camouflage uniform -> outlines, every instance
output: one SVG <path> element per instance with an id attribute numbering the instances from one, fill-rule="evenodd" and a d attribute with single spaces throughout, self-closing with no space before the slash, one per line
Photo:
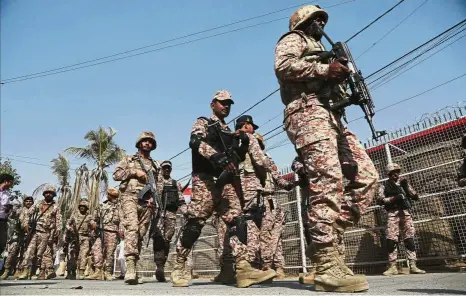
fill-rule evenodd
<path id="1" fill-rule="evenodd" d="M 69 246 L 67 267 L 68 273 L 73 274 L 78 268 L 79 272 L 78 278 L 83 279 L 87 263 L 87 259 L 90 253 L 91 243 L 91 239 L 90 235 L 91 229 L 91 223 L 94 218 L 92 213 L 89 213 L 88 201 L 82 200 L 79 205 L 87 207 L 85 214 L 81 214 L 78 208 L 71 216 L 67 222 L 66 226 L 67 230 L 71 232 L 73 237 L 72 241 Z"/>
<path id="2" fill-rule="evenodd" d="M 223 150 L 220 138 L 230 141 L 234 141 L 234 137 L 223 135 L 231 132 L 227 124 L 214 114 L 209 118 L 198 118 L 192 128 L 191 133 L 190 146 L 192 150 L 193 162 L 192 185 L 192 198 L 188 206 L 187 221 L 178 243 L 174 269 L 170 275 L 174 286 L 188 286 L 191 279 L 185 269 L 185 262 L 195 242 L 199 237 L 207 219 L 211 217 L 218 204 L 223 201 L 227 206 L 219 214 L 226 224 L 236 231 L 230 231 L 230 243 L 236 259 L 237 285 L 246 287 L 258 281 L 249 281 L 255 274 L 262 276 L 263 274 L 252 269 L 248 261 L 248 255 L 246 241 L 241 242 L 237 235 L 238 231 L 246 231 L 237 229 L 235 224 L 242 213 L 241 203 L 237 193 L 242 188 L 236 188 L 230 183 L 224 185 L 221 190 L 213 178 L 220 175 L 219 169 L 213 164 L 217 156 L 224 157 Z M 213 101 L 228 101 L 233 102 L 228 91 L 218 91 L 214 96 Z M 246 280 L 238 279 L 238 272 L 250 278 Z M 216 125 L 222 132 L 215 132 Z M 228 145 L 234 145 L 231 143 L 224 143 Z M 212 146 L 218 145 L 217 149 Z M 250 223 L 247 228 L 249 232 Z"/>
<path id="3" fill-rule="evenodd" d="M 316 248 L 313 253 L 321 264 L 321 274 L 330 272 L 322 266 L 329 261 L 332 270 L 338 271 L 338 276 L 332 276 L 335 282 L 327 281 L 322 277 L 316 278 L 316 290 L 351 289 L 364 290 L 369 287 L 365 280 L 348 277 L 343 270 L 340 274 L 342 259 L 334 260 L 332 255 L 337 251 L 334 246 L 334 225 L 339 219 L 344 228 L 355 223 L 370 204 L 375 193 L 378 179 L 378 174 L 371 160 L 355 135 L 344 126 L 341 120 L 342 112 L 329 110 L 331 102 L 337 102 L 349 95 L 345 92 L 346 84 L 336 84 L 329 81 L 329 65 L 315 54 L 326 50 L 321 41 L 305 34 L 299 27 L 309 21 L 318 17 L 328 21 L 328 14 L 317 6 L 304 6 L 296 11 L 290 19 L 290 31 L 281 37 L 276 46 L 275 53 L 275 72 L 281 88 L 281 100 L 286 107 L 284 111 L 284 125 L 288 136 L 304 163 L 310 186 L 310 205 L 308 214 L 311 227 L 309 233 Z M 347 200 L 344 196 L 343 177 L 360 184 L 359 188 L 349 191 Z"/>
<path id="4" fill-rule="evenodd" d="M 277 270 L 277 274 L 282 278 L 284 277 L 284 270 L 285 262 L 283 254 L 282 240 L 281 238 L 285 222 L 285 214 L 283 210 L 279 205 L 275 195 L 276 187 L 283 188 L 288 190 L 292 189 L 293 184 L 287 181 L 280 176 L 278 168 L 270 156 L 266 152 L 264 161 L 267 168 L 267 174 L 264 188 L 262 193 L 265 199 L 266 210 L 261 229 L 260 238 L 260 248 L 263 267 L 267 269 L 272 267 L 273 264 Z"/>
<path id="5" fill-rule="evenodd" d="M 17 263 L 18 255 L 20 255 L 20 251 L 24 252 L 23 246 L 25 237 L 24 230 L 21 226 L 27 223 L 27 213 L 28 209 L 24 206 L 19 209 L 15 210 L 15 213 L 10 212 L 9 219 L 9 225 L 11 228 L 11 236 L 9 232 L 8 251 L 8 255 L 5 261 L 4 268 L 9 270 L 13 270 L 19 262 Z"/>
<path id="6" fill-rule="evenodd" d="M 410 211 L 405 204 L 401 195 L 406 199 L 413 200 L 418 200 L 419 198 L 416 192 L 406 179 L 392 180 L 390 177 L 384 184 L 379 187 L 379 192 L 377 198 L 378 204 L 384 205 L 387 215 L 386 237 L 387 241 L 389 268 L 384 274 L 389 275 L 397 274 L 396 263 L 398 252 L 397 246 L 400 234 L 400 227 L 403 231 L 403 236 L 407 257 L 410 263 L 410 268 L 413 273 L 425 273 L 416 267 L 416 255 L 414 239 L 415 231 L 413 220 Z M 395 163 L 387 165 L 387 175 L 396 170 L 400 171 L 400 167 Z"/>
<path id="7" fill-rule="evenodd" d="M 114 279 L 112 275 L 113 271 L 114 255 L 119 239 L 119 234 L 123 229 L 119 222 L 123 219 L 117 199 L 119 194 L 118 190 L 114 188 L 109 188 L 106 194 L 114 196 L 115 200 L 111 201 L 107 200 L 101 207 L 96 209 L 94 215 L 96 226 L 99 230 L 101 236 L 103 230 L 103 247 L 102 244 L 102 238 L 98 236 L 92 248 L 92 254 L 96 271 L 89 279 L 97 279 L 104 278 L 108 280 L 112 280 Z M 103 229 L 100 228 L 100 219 L 102 219 L 102 225 Z M 102 269 L 105 269 L 105 276 L 102 272 Z"/>
<path id="8" fill-rule="evenodd" d="M 60 210 L 53 199 L 49 204 L 45 200 L 43 200 L 33 206 L 27 211 L 28 218 L 23 221 L 22 228 L 30 231 L 34 231 L 31 238 L 25 254 L 21 267 L 24 270 L 19 279 L 27 279 L 30 275 L 32 269 L 33 261 L 36 257 L 36 264 L 40 267 L 42 275 L 45 275 L 45 267 L 49 268 L 54 266 L 50 266 L 50 260 L 44 264 L 42 264 L 42 259 L 44 254 L 49 246 L 51 241 L 55 240 L 59 235 L 60 228 L 62 224 Z M 44 195 L 47 192 L 53 192 L 54 196 L 56 193 L 56 189 L 51 186 L 47 186 L 44 191 Z M 36 220 L 36 226 L 35 230 L 29 230 L 29 220 Z M 51 254 L 50 249 L 47 253 Z"/>
<path id="9" fill-rule="evenodd" d="M 147 206 L 146 201 L 138 200 L 138 194 L 146 185 L 136 178 L 137 171 L 152 171 L 156 181 L 160 170 L 160 164 L 151 158 L 145 158 L 137 154 L 133 155 L 128 155 L 123 158 L 116 167 L 113 175 L 114 181 L 121 181 L 119 189 L 121 193 L 120 197 L 121 209 L 123 213 L 123 224 L 125 228 L 125 244 L 124 253 L 126 260 L 126 265 L 125 282 L 129 284 L 138 284 L 136 268 L 142 246 L 142 242 L 147 232 L 154 209 Z M 153 132 L 143 132 L 137 140 L 135 146 L 139 149 L 141 142 L 145 139 L 149 139 L 153 142 L 152 150 L 156 149 L 156 141 Z M 143 168 L 139 159 L 142 160 Z"/>
<path id="10" fill-rule="evenodd" d="M 163 268 L 168 258 L 170 243 L 175 232 L 176 224 L 176 212 L 181 205 L 181 211 L 185 213 L 187 210 L 186 206 L 184 202 L 184 197 L 180 190 L 181 186 L 174 180 L 171 177 L 166 179 L 160 174 L 158 179 L 157 186 L 158 193 L 161 198 L 165 212 L 163 217 L 159 222 L 154 233 L 154 241 L 153 245 L 154 249 L 154 260 L 156 264 L 158 272 L 156 275 L 159 281 L 165 281 Z M 161 166 L 163 167 L 168 162 L 162 162 Z"/>

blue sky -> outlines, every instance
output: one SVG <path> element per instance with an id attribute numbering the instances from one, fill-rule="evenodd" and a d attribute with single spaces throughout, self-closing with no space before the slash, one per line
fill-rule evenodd
<path id="1" fill-rule="evenodd" d="M 197 117 L 210 115 L 209 103 L 214 92 L 220 89 L 229 89 L 235 100 L 231 114 L 232 118 L 278 87 L 273 68 L 274 47 L 279 37 L 287 31 L 289 17 L 296 7 L 282 12 L 193 37 L 165 44 L 169 45 L 282 17 L 286 19 L 244 30 L 119 61 L 60 74 L 1 86 L 1 155 L 10 158 L 22 177 L 22 184 L 17 188 L 28 193 L 43 182 L 57 183 L 47 166 L 34 165 L 23 161 L 48 165 L 57 154 L 69 146 L 85 146 L 84 133 L 101 125 L 117 129 L 116 141 L 129 153 L 135 153 L 134 143 L 141 130 L 155 131 L 159 146 L 152 156 L 161 160 L 171 157 L 188 146 L 191 125 Z M 1 4 L 1 80 L 76 63 L 147 45 L 303 3 L 299 1 L 258 0 L 216 1 L 212 0 L 184 1 L 99 1 L 3 0 Z M 461 0 L 430 0 L 413 15 L 360 59 L 356 65 L 367 75 L 466 17 L 466 3 Z M 466 68 L 464 56 L 465 42 L 465 38 L 389 83 L 372 92 L 376 108 L 382 107 L 415 94 L 464 73 Z M 431 112 L 466 99 L 465 78 L 377 114 L 375 120 L 377 129 L 391 129 L 403 126 L 427 112 Z M 330 17 L 326 30 L 335 41 L 346 39 L 395 4 L 398 0 L 357 0 L 328 10 Z M 357 56 L 421 4 L 425 0 L 410 0 L 403 3 L 392 12 L 349 43 L 353 56 Z M 249 112 L 258 124 L 268 122 L 257 131 L 264 133 L 281 124 L 283 106 L 277 94 Z M 288 166 L 295 154 L 291 144 L 269 152 L 280 167 Z M 174 178 L 190 173 L 190 151 L 174 159 Z M 369 130 L 363 119 L 350 124 L 350 128 L 363 140 L 370 137 Z M 351 107 L 347 114 L 350 120 L 362 115 L 358 107 Z M 339 0 L 323 0 L 318 3 L 325 8 L 343 1 Z M 269 146 L 286 138 L 284 133 L 268 141 Z M 82 161 L 70 158 L 73 167 L 77 167 Z"/>

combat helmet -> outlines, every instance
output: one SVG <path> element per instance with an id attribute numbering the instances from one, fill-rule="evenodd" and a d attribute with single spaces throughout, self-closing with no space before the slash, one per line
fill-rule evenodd
<path id="1" fill-rule="evenodd" d="M 308 5 L 301 7 L 293 13 L 289 21 L 289 30 L 291 31 L 295 30 L 301 25 L 313 17 L 317 16 L 315 15 L 320 15 L 324 17 L 326 23 L 328 20 L 328 16 L 327 12 L 320 8 L 320 6 L 316 5 Z"/>
<path id="2" fill-rule="evenodd" d="M 135 147 L 139 149 L 140 142 L 145 139 L 149 139 L 151 140 L 153 145 L 152 150 L 155 150 L 157 145 L 156 139 L 154 133 L 146 131 L 147 132 L 142 132 L 138 138 L 136 142 L 136 143 Z"/>
<path id="3" fill-rule="evenodd" d="M 110 196 L 117 198 L 118 198 L 120 193 L 119 190 L 113 187 L 109 187 L 107 190 L 107 195 Z"/>
<path id="4" fill-rule="evenodd" d="M 78 207 L 83 206 L 89 208 L 89 203 L 87 199 L 83 198 L 82 198 L 78 206 Z"/>
<path id="5" fill-rule="evenodd" d="M 42 194 L 45 195 L 45 193 L 50 192 L 52 193 L 55 198 L 56 194 L 56 189 L 55 187 L 51 185 L 47 185 L 46 187 L 45 185 L 45 188 Z"/>
<path id="6" fill-rule="evenodd" d="M 393 171 L 397 170 L 400 171 L 401 171 L 401 167 L 396 163 L 389 163 L 386 168 L 386 173 L 389 174 Z"/>

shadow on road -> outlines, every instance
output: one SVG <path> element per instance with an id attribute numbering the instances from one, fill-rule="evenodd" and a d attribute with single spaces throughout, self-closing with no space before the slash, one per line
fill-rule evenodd
<path id="1" fill-rule="evenodd" d="M 442 289 L 398 289 L 398 291 L 405 292 L 413 292 L 431 294 L 437 295 L 442 294 L 449 294 L 462 295 L 466 295 L 466 290 L 460 290 Z"/>

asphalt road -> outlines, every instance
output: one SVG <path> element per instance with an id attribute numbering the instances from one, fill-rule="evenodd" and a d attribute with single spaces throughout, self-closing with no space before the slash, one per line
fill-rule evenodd
<path id="1" fill-rule="evenodd" d="M 288 279 L 281 281 L 276 281 L 270 284 L 256 285 L 249 288 L 237 288 L 233 286 L 228 286 L 213 284 L 205 280 L 194 280 L 193 285 L 187 288 L 173 288 L 170 283 L 159 283 L 152 278 L 145 279 L 145 283 L 134 286 L 125 285 L 122 280 L 112 281 L 66 280 L 62 279 L 38 281 L 18 281 L 10 280 L 0 281 L 0 295 L 265 295 L 307 295 L 314 294 L 318 295 L 329 294 L 319 292 L 315 292 L 312 285 L 300 285 L 296 279 Z M 466 295 L 466 273 L 432 273 L 423 275 L 401 275 L 392 277 L 376 276 L 368 276 L 370 288 L 367 292 L 359 293 L 365 295 Z M 331 294 L 345 295 L 341 293 L 333 293 Z"/>

